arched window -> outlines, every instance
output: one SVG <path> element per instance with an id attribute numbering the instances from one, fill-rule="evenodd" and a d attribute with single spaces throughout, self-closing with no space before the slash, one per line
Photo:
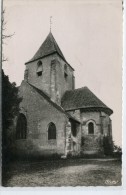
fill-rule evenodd
<path id="1" fill-rule="evenodd" d="M 37 66 L 37 71 L 36 72 L 38 76 L 41 76 L 43 71 L 43 69 L 42 62 L 40 61 L 38 61 Z"/>
<path id="2" fill-rule="evenodd" d="M 19 114 L 17 121 L 16 130 L 16 139 L 26 139 L 27 135 L 27 122 L 26 118 L 24 114 Z"/>
<path id="3" fill-rule="evenodd" d="M 51 122 L 48 127 L 48 140 L 55 139 L 56 139 L 56 128 L 55 124 Z"/>
<path id="4" fill-rule="evenodd" d="M 88 134 L 94 134 L 94 125 L 91 121 L 88 125 Z"/>

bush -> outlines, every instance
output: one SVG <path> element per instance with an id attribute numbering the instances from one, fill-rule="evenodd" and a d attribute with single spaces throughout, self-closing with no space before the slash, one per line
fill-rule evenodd
<path id="1" fill-rule="evenodd" d="M 114 144 L 113 157 L 121 159 L 122 157 L 122 148 L 121 147 Z"/>
<path id="2" fill-rule="evenodd" d="M 108 156 L 108 155 L 112 155 L 113 153 L 113 142 L 111 141 L 109 136 L 104 136 L 103 139 L 103 144 L 104 154 Z"/>
<path id="3" fill-rule="evenodd" d="M 9 80 L 8 76 L 5 75 L 3 69 L 2 72 L 2 158 L 4 163 L 5 163 L 11 159 L 11 144 L 14 144 L 14 127 L 13 129 L 14 123 L 14 119 L 17 115 L 19 111 L 19 103 L 21 102 L 21 98 L 18 97 L 18 87 L 16 87 L 16 83 L 11 83 Z"/>

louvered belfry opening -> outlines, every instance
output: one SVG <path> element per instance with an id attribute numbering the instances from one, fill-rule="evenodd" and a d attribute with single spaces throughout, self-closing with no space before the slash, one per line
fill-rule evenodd
<path id="1" fill-rule="evenodd" d="M 37 68 L 36 72 L 38 76 L 42 76 L 43 66 L 42 67 L 42 62 L 40 61 L 39 60 L 37 64 Z"/>

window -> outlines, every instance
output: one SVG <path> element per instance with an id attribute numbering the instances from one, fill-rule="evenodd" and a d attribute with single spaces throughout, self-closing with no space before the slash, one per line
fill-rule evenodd
<path id="1" fill-rule="evenodd" d="M 49 125 L 48 130 L 48 140 L 55 139 L 56 139 L 56 128 L 55 124 L 51 122 Z"/>
<path id="2" fill-rule="evenodd" d="M 71 128 L 72 134 L 75 138 L 77 134 L 77 130 L 76 123 L 75 122 L 71 122 Z"/>
<path id="3" fill-rule="evenodd" d="M 17 121 L 16 130 L 16 139 L 26 139 L 27 135 L 27 122 L 26 118 L 24 114 L 19 114 Z"/>
<path id="4" fill-rule="evenodd" d="M 67 70 L 67 65 L 65 63 L 64 68 L 64 78 L 67 80 L 68 75 Z"/>
<path id="5" fill-rule="evenodd" d="M 91 121 L 88 125 L 88 134 L 94 134 L 94 125 Z"/>
<path id="6" fill-rule="evenodd" d="M 38 76 L 41 76 L 43 71 L 43 69 L 42 62 L 40 61 L 38 61 L 37 66 L 37 71 L 36 72 Z"/>

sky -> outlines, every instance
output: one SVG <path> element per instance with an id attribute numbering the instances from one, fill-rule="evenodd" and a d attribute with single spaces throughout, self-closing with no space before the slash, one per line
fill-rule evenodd
<path id="1" fill-rule="evenodd" d="M 12 38 L 7 40 L 3 48 L 4 54 L 8 59 L 8 61 L 4 63 L 3 67 L 6 74 L 9 75 L 10 82 L 16 82 L 18 86 L 20 85 L 22 80 L 23 80 L 25 67 L 24 63 L 31 59 L 47 36 L 50 30 L 50 16 L 52 16 L 52 33 L 65 57 L 68 62 L 75 70 L 75 87 L 78 88 L 86 86 L 108 106 L 115 112 L 111 115 L 113 132 L 113 139 L 117 145 L 121 146 L 122 142 L 121 135 L 122 137 L 122 5 L 121 0 L 69 0 L 65 1 L 49 0 L 46 1 L 42 0 L 3 0 L 5 9 L 6 7 L 5 20 L 7 21 L 5 34 L 15 34 Z"/>

